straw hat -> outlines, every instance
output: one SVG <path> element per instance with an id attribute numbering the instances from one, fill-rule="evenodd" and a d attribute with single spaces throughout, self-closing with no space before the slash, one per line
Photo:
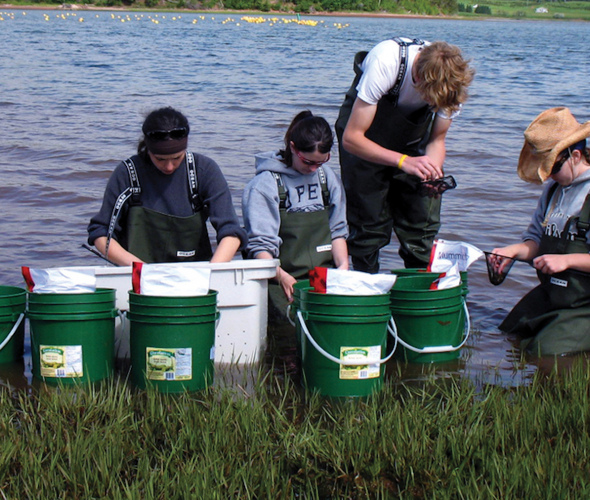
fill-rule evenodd
<path id="1" fill-rule="evenodd" d="M 538 115 L 524 132 L 525 142 L 520 154 L 517 171 L 520 178 L 530 183 L 541 184 L 549 177 L 558 154 L 567 148 L 590 136 L 590 121 L 583 124 L 579 124 L 568 108 L 562 107 L 557 107 L 545 111 Z"/>

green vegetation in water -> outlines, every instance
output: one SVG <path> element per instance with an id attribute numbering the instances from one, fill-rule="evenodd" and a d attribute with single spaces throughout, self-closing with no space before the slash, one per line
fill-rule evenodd
<path id="1" fill-rule="evenodd" d="M 330 401 L 303 392 L 288 378 L 268 374 L 255 382 L 254 390 L 238 394 L 239 389 L 217 388 L 198 393 L 167 396 L 150 391 L 137 393 L 122 382 L 112 381 L 97 388 L 42 390 L 33 395 L 22 392 L 0 391 L 0 488 L 3 498 L 206 498 L 215 499 L 304 498 L 308 499 L 341 498 L 362 499 L 401 498 L 587 498 L 590 493 L 590 368 L 581 362 L 565 374 L 536 375 L 529 386 L 509 389 L 490 385 L 477 389 L 472 381 L 434 378 L 418 387 L 399 383 L 392 376 L 382 392 L 365 400 Z"/>

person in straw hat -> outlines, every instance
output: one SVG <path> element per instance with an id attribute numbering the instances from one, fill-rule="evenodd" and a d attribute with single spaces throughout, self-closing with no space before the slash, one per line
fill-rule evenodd
<path id="1" fill-rule="evenodd" d="M 524 132 L 525 141 L 519 159 L 517 173 L 523 180 L 537 184 L 547 181 L 529 226 L 523 234 L 521 243 L 494 249 L 493 253 L 513 258 L 532 261 L 541 283 L 521 299 L 500 325 L 502 331 L 517 334 L 522 340 L 520 346 L 537 355 L 556 355 L 590 350 L 590 154 L 585 140 L 590 136 L 590 121 L 582 124 L 577 121 L 568 108 L 559 107 L 543 111 Z"/>

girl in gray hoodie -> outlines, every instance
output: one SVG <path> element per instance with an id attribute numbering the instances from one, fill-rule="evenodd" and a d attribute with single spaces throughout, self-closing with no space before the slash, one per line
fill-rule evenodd
<path id="1" fill-rule="evenodd" d="M 294 118 L 285 135 L 283 149 L 277 152 L 269 152 L 256 155 L 256 175 L 245 188 L 242 203 L 244 221 L 249 237 L 249 243 L 246 250 L 248 258 L 279 258 L 281 262 L 276 279 L 288 301 L 292 301 L 294 283 L 307 277 L 309 270 L 316 266 L 325 266 L 348 270 L 348 253 L 346 243 L 348 232 L 345 210 L 345 197 L 340 178 L 325 164 L 330 158 L 330 151 L 334 143 L 333 134 L 327 121 L 323 118 L 315 116 L 309 111 L 303 111 Z"/>

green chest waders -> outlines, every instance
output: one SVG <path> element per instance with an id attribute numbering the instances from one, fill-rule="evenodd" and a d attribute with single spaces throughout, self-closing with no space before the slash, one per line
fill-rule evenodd
<path id="1" fill-rule="evenodd" d="M 312 212 L 288 212 L 286 208 L 286 192 L 280 174 L 273 172 L 276 181 L 279 194 L 279 201 L 280 222 L 279 236 L 282 240 L 279 257 L 281 262 L 281 267 L 295 278 L 299 279 L 307 277 L 310 270 L 317 266 L 324 266 L 333 267 L 333 262 L 331 250 L 331 234 L 329 220 L 329 192 L 326 181 L 325 173 L 321 167 L 318 170 L 322 194 L 324 209 Z"/>
<path id="2" fill-rule="evenodd" d="M 131 253 L 148 263 L 162 262 L 209 261 L 213 255 L 207 232 L 205 214 L 201 211 L 189 217 L 177 217 L 161 213 L 139 206 L 131 206 L 128 212 L 126 223 L 126 237 L 123 242 Z"/>
<path id="3" fill-rule="evenodd" d="M 172 216 L 141 206 L 141 188 L 135 165 L 131 159 L 125 160 L 130 180 L 130 186 L 117 199 L 111 218 L 107 238 L 106 252 L 108 257 L 108 248 L 117 221 L 123 212 L 123 208 L 129 205 L 126 216 L 122 222 L 123 231 L 119 242 L 124 248 L 144 261 L 150 263 L 196 261 L 209 261 L 213 255 L 206 227 L 207 213 L 199 197 L 194 155 L 187 151 L 186 156 L 188 180 L 191 204 L 195 213 L 187 217 Z"/>
<path id="4" fill-rule="evenodd" d="M 527 339 L 522 346 L 537 354 L 550 355 L 590 350 L 590 274 L 569 270 L 551 275 L 538 272 L 538 276 L 541 283 L 522 298 L 500 325 L 500 329 L 509 333 L 515 333 Z M 590 211 L 590 194 L 586 199 L 579 217 L 570 217 L 560 237 L 543 234 L 539 248 L 539 255 L 556 254 L 589 253 L 590 248 L 586 241 L 586 233 L 589 227 Z M 569 229 L 573 223 L 577 225 L 577 233 L 572 239 Z"/>
<path id="5" fill-rule="evenodd" d="M 342 137 L 357 95 L 356 88 L 362 75 L 361 64 L 368 53 L 360 51 L 355 57 L 354 66 L 355 78 L 341 107 L 335 127 L 338 138 L 342 178 L 347 198 L 347 217 L 350 229 L 350 235 L 347 241 L 355 270 L 377 273 L 379 269 L 379 250 L 389 244 L 393 228 L 400 243 L 399 252 L 407 267 L 425 268 L 429 261 L 433 241 L 440 227 L 441 200 L 420 195 L 418 191 L 420 183 L 417 177 L 406 174 L 399 169 L 366 161 L 347 152 L 342 146 Z M 395 85 L 378 103 L 375 117 L 365 136 L 381 146 L 411 156 L 423 156 L 429 140 L 435 114 L 428 105 L 409 113 L 398 106 L 399 92 L 406 74 L 408 45 L 423 44 L 421 40 L 406 42 L 396 38 L 400 51 L 400 68 Z"/>
<path id="6" fill-rule="evenodd" d="M 278 186 L 280 203 L 280 223 L 279 236 L 282 241 L 279 258 L 281 263 L 281 268 L 298 280 L 306 278 L 310 270 L 317 266 L 334 267 L 332 253 L 331 234 L 329 220 L 329 193 L 322 168 L 319 172 L 325 209 L 313 212 L 287 212 L 285 207 L 286 197 L 286 192 L 279 174 L 273 173 Z M 273 319 L 283 321 L 288 302 L 280 286 L 270 283 L 269 288 L 269 302 L 274 308 L 272 312 Z"/>

